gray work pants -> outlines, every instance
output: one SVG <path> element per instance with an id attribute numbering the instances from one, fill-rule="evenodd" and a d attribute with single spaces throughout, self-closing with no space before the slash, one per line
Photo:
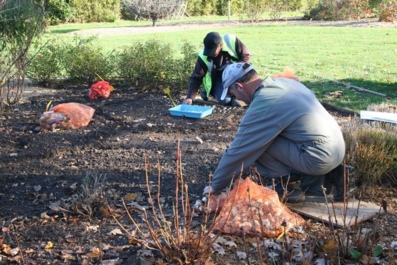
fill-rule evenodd
<path id="1" fill-rule="evenodd" d="M 259 173 L 263 176 L 273 176 L 271 177 L 287 176 L 298 172 L 302 175 L 301 184 L 302 189 L 310 192 L 322 194 L 321 185 L 324 185 L 324 175 L 341 164 L 343 160 L 345 147 L 343 137 L 340 132 L 336 132 L 333 140 L 300 144 L 295 143 L 284 137 L 280 136 L 276 137 L 269 147 L 259 158 L 256 163 Z"/>

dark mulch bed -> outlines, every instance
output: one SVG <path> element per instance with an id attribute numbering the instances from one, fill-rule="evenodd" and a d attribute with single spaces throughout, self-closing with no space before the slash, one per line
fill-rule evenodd
<path id="1" fill-rule="evenodd" d="M 148 206 L 145 167 L 154 188 L 157 184 L 157 176 L 161 176 L 161 187 L 164 210 L 171 212 L 175 191 L 176 153 L 179 141 L 182 154 L 183 171 L 192 203 L 201 198 L 201 193 L 224 151 L 231 142 L 245 109 L 216 106 L 211 116 L 201 119 L 193 119 L 171 116 L 168 110 L 172 105 L 170 99 L 156 91 L 143 92 L 134 88 L 117 88 L 108 99 L 89 101 L 87 95 L 88 89 L 75 87 L 66 89 L 29 88 L 24 94 L 23 101 L 12 111 L 0 116 L 0 145 L 1 149 L 0 172 L 2 183 L 0 187 L 0 220 L 2 227 L 0 246 L 0 264 L 137 264 L 139 245 L 131 244 L 126 233 L 117 231 L 120 227 L 109 214 L 109 210 L 118 216 L 129 231 L 133 231 L 133 225 L 126 217 L 120 198 L 128 198 L 142 206 Z M 50 99 L 56 104 L 67 102 L 79 102 L 93 107 L 96 111 L 90 126 L 80 129 L 43 133 L 38 130 L 38 120 Z M 54 204 L 67 205 L 81 192 L 81 186 L 88 181 L 93 181 L 94 177 L 105 178 L 103 188 L 106 200 L 106 205 L 94 205 L 95 212 L 89 217 L 77 213 L 74 208 L 64 209 L 55 208 Z M 390 248 L 391 242 L 396 241 L 396 215 L 387 213 L 383 218 L 382 242 Z M 224 255 L 214 254 L 214 264 L 249 264 L 237 258 L 235 247 L 227 247 Z M 396 264 L 396 256 L 383 259 L 382 264 Z M 389 209 L 394 212 L 393 198 L 387 198 L 391 203 Z M 251 264 L 258 264 L 253 254 Z M 98 255 L 98 248 L 104 255 Z M 378 202 L 382 198 L 372 198 Z M 177 99 L 182 95 L 173 95 Z M 243 244 L 236 248 L 243 249 Z M 157 171 L 160 164 L 160 175 Z M 107 212 L 103 206 L 109 207 Z"/>

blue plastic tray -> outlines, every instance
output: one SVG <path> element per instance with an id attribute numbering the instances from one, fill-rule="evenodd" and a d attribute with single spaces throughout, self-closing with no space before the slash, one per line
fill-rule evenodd
<path id="1" fill-rule="evenodd" d="M 213 109 L 212 107 L 199 106 L 195 105 L 190 105 L 182 104 L 169 109 L 171 115 L 176 116 L 180 116 L 192 118 L 202 118 L 211 114 Z"/>

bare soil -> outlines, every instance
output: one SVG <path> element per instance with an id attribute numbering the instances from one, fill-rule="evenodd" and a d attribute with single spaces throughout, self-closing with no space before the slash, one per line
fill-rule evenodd
<path id="1" fill-rule="evenodd" d="M 192 205 L 199 198 L 222 154 L 232 140 L 245 109 L 215 105 L 211 115 L 201 119 L 171 116 L 168 109 L 174 106 L 170 99 L 156 89 L 144 91 L 134 87 L 116 87 L 109 98 L 89 101 L 87 86 L 54 89 L 30 87 L 24 92 L 22 101 L 14 110 L 0 115 L 0 174 L 2 182 L 0 186 L 0 264 L 149 264 L 140 260 L 142 246 L 133 243 L 112 217 L 116 216 L 131 233 L 135 228 L 126 216 L 126 212 L 121 203 L 122 198 L 130 204 L 129 209 L 142 224 L 139 207 L 150 207 L 146 185 L 146 175 L 154 192 L 158 189 L 157 180 L 160 175 L 161 203 L 168 215 L 172 216 L 172 206 L 175 199 L 175 181 L 178 140 L 182 154 L 183 171 Z M 55 104 L 66 102 L 77 102 L 89 105 L 96 110 L 92 121 L 87 127 L 75 130 L 62 130 L 45 133 L 40 131 L 38 121 L 50 99 Z M 380 205 L 383 199 L 389 213 L 378 218 L 377 225 L 380 244 L 385 247 L 380 260 L 381 264 L 397 264 L 396 248 L 397 240 L 396 192 L 392 189 L 380 188 L 378 192 L 364 198 Z M 226 254 L 216 252 L 212 258 L 213 264 L 259 264 L 257 252 L 252 246 L 245 247 L 241 239 L 234 238 L 232 242 L 240 242 L 237 247 L 225 246 Z M 76 203 L 76 196 L 81 195 L 84 184 L 91 184 L 94 179 L 100 180 L 103 195 L 100 200 L 91 203 L 92 215 Z M 236 251 L 250 252 L 250 263 L 237 257 Z M 279 258 L 266 260 L 271 264 L 286 264 Z M 173 97 L 179 105 L 182 94 L 174 94 Z M 363 225 L 372 228 L 375 222 L 371 220 Z M 348 118 L 332 112 L 341 121 Z M 322 256 L 320 251 L 315 254 L 314 260 Z M 93 188 L 88 194 L 95 193 Z M 300 264 L 294 260 L 291 264 Z"/>

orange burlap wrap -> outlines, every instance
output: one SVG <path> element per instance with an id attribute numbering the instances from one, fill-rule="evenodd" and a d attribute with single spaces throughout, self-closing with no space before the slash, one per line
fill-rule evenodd
<path id="1" fill-rule="evenodd" d="M 303 218 L 292 212 L 283 204 L 279 201 L 278 194 L 274 191 L 263 186 L 257 184 L 249 178 L 237 180 L 232 189 L 225 199 L 225 194 L 210 197 L 209 204 L 210 211 L 214 211 L 216 208 L 221 209 L 215 225 L 215 229 L 220 230 L 224 233 L 228 234 L 254 236 L 259 235 L 266 237 L 276 237 L 295 226 L 301 225 L 305 222 Z"/>

